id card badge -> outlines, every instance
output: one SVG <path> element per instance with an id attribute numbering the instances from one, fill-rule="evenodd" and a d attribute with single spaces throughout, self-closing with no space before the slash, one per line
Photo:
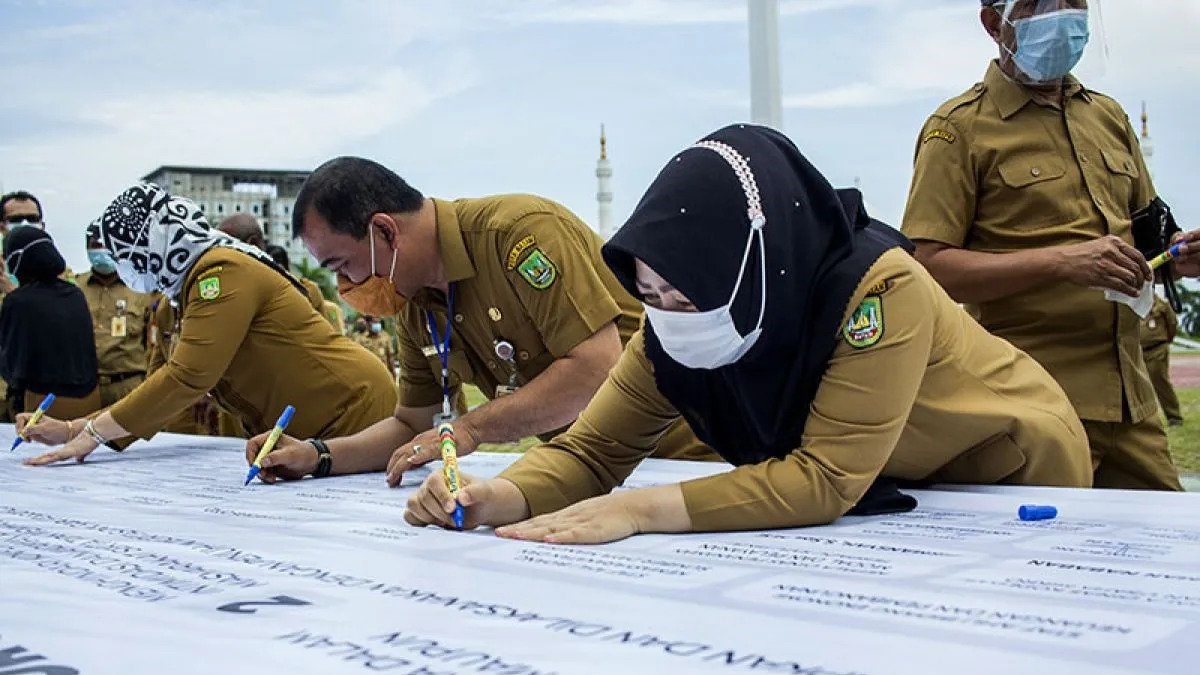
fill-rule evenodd
<path id="1" fill-rule="evenodd" d="M 111 324 L 111 337 L 122 338 L 127 337 L 127 317 L 124 315 L 112 317 Z"/>
<path id="2" fill-rule="evenodd" d="M 519 387 L 510 385 L 497 385 L 495 391 L 495 398 L 500 398 L 514 394 L 518 391 Z"/>

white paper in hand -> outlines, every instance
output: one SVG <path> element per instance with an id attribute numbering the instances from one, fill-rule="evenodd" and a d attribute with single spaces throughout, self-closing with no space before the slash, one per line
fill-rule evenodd
<path id="1" fill-rule="evenodd" d="M 1152 308 L 1154 301 L 1153 281 L 1146 281 L 1137 296 L 1131 296 L 1115 291 L 1108 289 L 1103 289 L 1106 300 L 1123 304 L 1129 306 L 1139 317 L 1144 319 L 1149 313 Z"/>

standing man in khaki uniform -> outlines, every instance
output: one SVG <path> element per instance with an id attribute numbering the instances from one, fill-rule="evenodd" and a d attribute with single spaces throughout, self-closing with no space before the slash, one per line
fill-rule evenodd
<path id="1" fill-rule="evenodd" d="M 367 315 L 360 315 L 356 320 L 356 332 L 351 338 L 380 359 L 390 371 L 395 367 L 395 355 L 389 334 L 383 331 L 381 319 Z M 362 331 L 357 330 L 361 323 Z"/>
<path id="2" fill-rule="evenodd" d="M 83 292 L 92 316 L 98 366 L 100 395 L 103 407 L 107 408 L 135 389 L 144 379 L 147 365 L 147 348 L 148 326 L 150 321 L 149 296 L 132 291 L 117 276 L 115 263 L 110 253 L 95 238 L 88 238 L 86 245 L 91 269 L 77 277 L 77 285 Z"/>
<path id="3" fill-rule="evenodd" d="M 451 201 L 427 198 L 386 167 L 362 158 L 341 157 L 318 167 L 302 187 L 293 212 L 293 229 L 320 263 L 338 274 L 342 299 L 366 315 L 396 317 L 401 373 L 396 415 L 355 436 L 329 441 L 335 474 L 388 469 L 388 484 L 397 485 L 403 472 L 439 457 L 433 415 L 450 411 L 461 415 L 455 423 L 459 454 L 471 453 L 480 443 L 512 442 L 534 434 L 548 438 L 573 422 L 612 368 L 640 320 L 640 306 L 617 281 L 600 256 L 601 239 L 576 216 L 556 202 L 530 195 L 508 195 Z M 682 422 L 672 429 L 672 443 L 661 444 L 660 457 L 715 458 Z M 302 474 L 316 461 L 311 449 L 285 438 L 271 456 L 272 462 Z M 490 401 L 467 413 L 462 385 L 474 384 Z M 255 453 L 257 438 L 246 449 Z"/>
<path id="4" fill-rule="evenodd" d="M 1176 314 L 1167 302 L 1156 295 L 1153 308 L 1141 324 L 1141 344 L 1148 372 L 1161 408 L 1169 426 L 1179 426 L 1183 424 L 1183 420 L 1180 403 L 1170 378 L 1169 369 L 1170 345 L 1177 335 L 1178 323 Z"/>
<path id="5" fill-rule="evenodd" d="M 927 121 L 917 140 L 914 174 L 902 229 L 916 244 L 916 256 L 957 301 L 965 303 L 983 326 L 1035 357 L 1063 387 L 1087 430 L 1098 487 L 1181 490 L 1139 343 L 1139 318 L 1129 307 L 1105 300 L 1103 288 L 1135 296 L 1152 276 L 1145 259 L 1131 243 L 1131 213 L 1149 205 L 1156 196 L 1135 135 L 1124 110 L 1111 98 L 1083 87 L 1070 73 L 1087 38 L 1087 12 L 1084 0 L 982 0 L 981 22 L 1000 49 L 999 59 L 991 63 L 982 82 L 942 105 Z M 1194 254 L 1199 232 L 1190 232 L 1175 271 L 1191 276 L 1200 273 L 1200 257 Z"/>

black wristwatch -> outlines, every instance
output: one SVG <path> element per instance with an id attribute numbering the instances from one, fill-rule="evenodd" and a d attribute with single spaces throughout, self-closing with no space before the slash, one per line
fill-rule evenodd
<path id="1" fill-rule="evenodd" d="M 311 475 L 315 478 L 321 478 L 329 476 L 332 468 L 332 460 L 330 450 L 323 440 L 314 438 L 307 440 L 318 450 L 318 463 L 316 468 Z"/>

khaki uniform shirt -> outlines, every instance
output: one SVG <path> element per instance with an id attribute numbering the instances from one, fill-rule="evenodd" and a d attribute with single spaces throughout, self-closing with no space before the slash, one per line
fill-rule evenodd
<path id="1" fill-rule="evenodd" d="M 838 341 L 810 409 L 794 412 L 808 417 L 800 446 L 787 456 L 681 484 L 693 528 L 702 531 L 800 526 L 830 522 L 854 506 L 878 474 L 902 479 L 979 483 L 1007 483 L 1090 486 L 1092 468 L 1085 432 L 1060 387 L 1036 362 L 1004 341 L 990 335 L 957 306 L 913 258 L 899 249 L 885 253 L 864 277 L 847 307 Z M 500 475 L 519 486 L 535 516 L 611 490 L 628 476 L 678 414 L 659 391 L 639 332 L 576 425 L 550 443 L 533 449 Z"/>
<path id="2" fill-rule="evenodd" d="M 1148 350 L 1171 343 L 1176 336 L 1178 328 L 1178 320 L 1176 314 L 1167 301 L 1156 295 L 1153 307 L 1141 324 L 1141 345 L 1144 350 Z"/>
<path id="3" fill-rule="evenodd" d="M 623 343 L 635 332 L 640 318 L 640 304 L 625 291 L 602 260 L 600 238 L 567 209 L 551 201 L 530 195 L 504 195 L 477 199 L 435 200 L 439 245 L 449 281 L 456 284 L 449 367 L 449 387 L 459 413 L 465 412 L 462 384 L 475 384 L 488 399 L 497 396 L 497 386 L 524 385 L 611 321 L 615 320 Z M 442 402 L 441 364 L 424 313 L 430 309 L 441 337 L 447 326 L 447 301 L 441 292 L 426 290 L 419 292 L 396 317 L 401 367 L 399 402 L 406 407 L 426 407 Z M 515 353 L 509 363 L 496 356 L 497 340 L 510 342 Z"/>
<path id="4" fill-rule="evenodd" d="M 307 296 L 314 309 L 326 319 L 335 329 L 338 333 L 343 333 L 343 328 L 341 320 L 340 313 L 327 312 L 326 307 L 327 304 L 334 304 L 326 301 L 319 285 L 311 279 L 297 277 L 305 288 Z"/>
<path id="5" fill-rule="evenodd" d="M 148 327 L 150 320 L 150 296 L 132 291 L 114 275 L 107 281 L 89 271 L 77 276 L 76 283 L 84 295 L 92 317 L 98 363 L 98 375 L 107 376 L 145 372 L 148 360 L 147 351 Z"/>
<path id="6" fill-rule="evenodd" d="M 1112 233 L 1131 244 L 1130 213 L 1147 205 L 1155 195 L 1136 136 L 1122 108 L 1114 101 L 1067 78 L 1063 108 L 1034 103 L 1028 89 L 1008 79 L 993 61 L 982 83 L 942 105 L 927 121 L 918 139 L 913 180 L 902 228 L 907 236 L 977 251 L 996 253 L 1081 243 Z M 1008 340 L 1037 359 L 1064 388 L 1082 419 L 1114 422 L 1139 421 L 1155 413 L 1158 404 L 1147 376 L 1139 342 L 1139 318 L 1128 307 L 1104 300 L 1102 291 L 1064 283 L 1043 285 L 1012 296 L 968 307 L 988 330 Z M 1122 399 L 1127 402 L 1129 414 L 1123 414 Z"/>
<path id="7" fill-rule="evenodd" d="M 164 300 L 159 302 L 155 320 L 161 331 L 157 338 L 160 349 L 152 350 L 152 371 L 144 383 L 109 410 L 117 422 L 136 437 L 149 438 L 180 411 L 210 390 L 223 409 L 236 414 L 246 431 L 258 434 L 269 430 L 287 404 L 297 408 L 288 433 L 299 438 L 344 436 L 356 432 L 394 413 L 396 398 L 390 375 L 377 360 L 332 329 L 299 291 L 276 271 L 236 251 L 216 247 L 201 256 L 187 276 L 177 310 Z"/>

